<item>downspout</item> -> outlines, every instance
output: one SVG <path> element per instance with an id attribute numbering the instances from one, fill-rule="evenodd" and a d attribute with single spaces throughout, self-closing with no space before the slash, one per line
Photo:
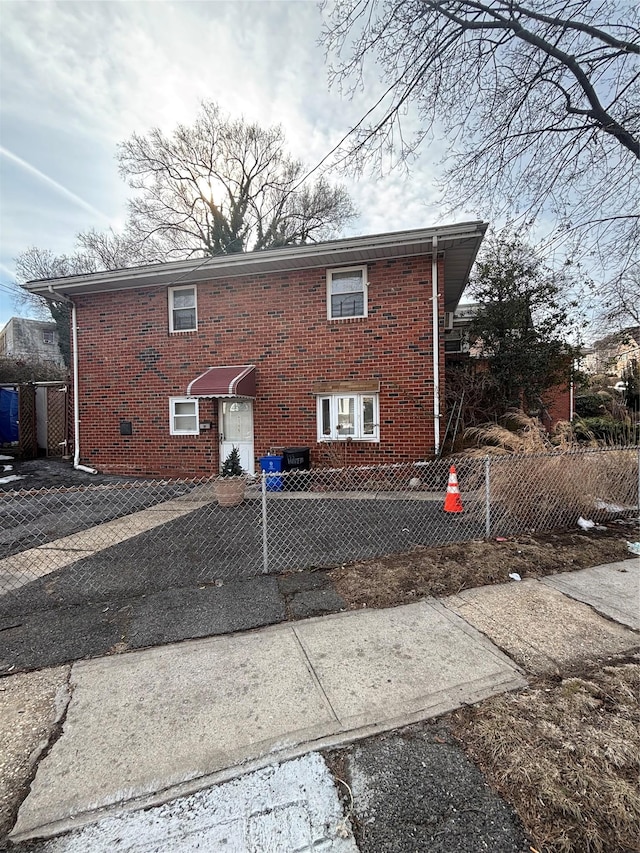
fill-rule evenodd
<path id="1" fill-rule="evenodd" d="M 571 370 L 569 388 L 570 397 L 569 406 L 569 421 L 573 423 L 574 417 L 574 394 L 575 392 L 574 379 L 576 368 L 576 361 L 574 360 L 571 365 Z"/>
<path id="2" fill-rule="evenodd" d="M 66 296 L 54 292 L 52 285 L 49 285 L 49 291 L 53 294 L 55 293 L 55 299 L 63 301 L 71 305 L 72 346 L 73 354 L 72 366 L 73 386 L 73 415 L 74 437 L 74 453 L 73 466 L 75 470 L 79 470 L 96 475 L 97 470 L 80 464 L 80 429 L 79 406 L 79 370 L 77 324 L 77 315 L 75 302 Z"/>
<path id="3" fill-rule="evenodd" d="M 438 285 L 437 250 L 438 238 L 434 234 L 432 241 L 433 246 L 432 261 L 432 327 L 433 351 L 434 414 L 434 453 L 437 458 L 440 452 L 440 382 L 439 359 L 439 318 Z"/>

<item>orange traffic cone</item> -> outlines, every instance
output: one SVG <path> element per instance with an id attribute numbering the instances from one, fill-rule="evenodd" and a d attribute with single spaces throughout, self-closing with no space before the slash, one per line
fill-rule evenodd
<path id="1" fill-rule="evenodd" d="M 463 512 L 463 507 L 460 494 L 455 466 L 451 465 L 450 470 L 447 491 L 444 506 L 444 512 L 455 513 Z"/>

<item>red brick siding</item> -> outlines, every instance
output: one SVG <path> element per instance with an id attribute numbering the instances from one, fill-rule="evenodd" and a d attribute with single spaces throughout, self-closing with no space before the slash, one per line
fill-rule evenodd
<path id="1" fill-rule="evenodd" d="M 546 428 L 551 431 L 559 421 L 570 420 L 571 416 L 571 394 L 568 382 L 551 387 L 542 396 L 545 409 L 543 416 L 543 422 Z"/>
<path id="2" fill-rule="evenodd" d="M 311 388 L 317 380 L 380 379 L 380 444 L 351 442 L 341 451 L 348 464 L 367 464 L 426 458 L 434 451 L 431 292 L 431 259 L 420 257 L 368 264 L 368 318 L 328 321 L 326 314 L 326 270 L 320 269 L 221 280 L 198 285 L 198 332 L 169 334 L 167 288 L 150 288 L 77 297 L 79 366 L 80 444 L 82 460 L 104 472 L 163 475 L 208 475 L 218 470 L 217 400 L 200 400 L 200 420 L 212 420 L 213 428 L 196 437 L 169 435 L 169 396 L 184 396 L 188 383 L 209 366 L 229 364 L 256 364 L 256 395 L 254 406 L 255 454 L 258 458 L 274 446 L 311 446 L 313 463 L 321 462 L 325 445 L 316 441 L 316 401 Z M 119 420 L 132 421 L 133 436 L 120 436 Z M 444 379 L 444 352 L 440 347 L 441 385 Z M 439 278 L 443 277 L 443 262 L 439 263 Z"/>

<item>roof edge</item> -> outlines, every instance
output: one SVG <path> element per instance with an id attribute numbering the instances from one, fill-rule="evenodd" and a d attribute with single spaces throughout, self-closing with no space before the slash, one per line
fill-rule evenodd
<path id="1" fill-rule="evenodd" d="M 257 274 L 279 265 L 295 270 L 297 260 L 306 268 L 325 266 L 328 256 L 348 253 L 399 249 L 416 242 L 430 243 L 435 236 L 441 241 L 475 238 L 481 240 L 489 225 L 480 219 L 456 224 L 347 238 L 320 243 L 170 262 L 56 278 L 29 281 L 21 285 L 25 290 L 53 299 L 59 294 L 71 296 L 75 293 L 125 289 L 129 287 L 162 286 L 208 280 L 207 272 L 212 272 L 211 278 Z"/>

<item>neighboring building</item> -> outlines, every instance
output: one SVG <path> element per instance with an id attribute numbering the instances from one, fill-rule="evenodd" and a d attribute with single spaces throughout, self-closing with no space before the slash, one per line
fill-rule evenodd
<path id="1" fill-rule="evenodd" d="M 469 336 L 469 328 L 477 315 L 480 303 L 460 303 L 452 314 L 445 316 L 445 327 L 444 340 L 446 364 L 459 367 L 471 363 L 475 370 L 487 370 L 487 362 L 482 353 L 482 341 L 471 342 Z M 551 429 L 561 420 L 571 420 L 573 416 L 572 366 L 567 364 L 567 381 L 546 390 L 541 399 L 542 407 L 541 416 L 546 428 Z"/>
<path id="2" fill-rule="evenodd" d="M 43 321 L 25 318 L 12 317 L 0 332 L 0 357 L 33 362 L 48 362 L 63 367 L 64 359 L 60 349 L 56 324 L 52 321 Z"/>
<path id="3" fill-rule="evenodd" d="M 475 354 L 470 346 L 468 330 L 476 316 L 479 307 L 479 303 L 460 303 L 453 312 L 449 312 L 445 317 L 445 324 L 444 345 L 446 354 Z"/>
<path id="4" fill-rule="evenodd" d="M 586 372 L 592 375 L 601 374 L 622 379 L 625 370 L 634 362 L 640 362 L 640 327 L 636 326 L 624 329 L 619 332 L 611 334 L 595 342 L 592 346 L 585 350 L 581 362 L 581 368 Z"/>
<path id="5" fill-rule="evenodd" d="M 346 464 L 370 464 L 423 459 L 433 455 L 440 425 L 436 418 L 434 373 L 440 374 L 440 401 L 444 384 L 444 319 L 456 308 L 487 226 L 483 222 L 470 223 L 178 262 L 29 283 L 24 288 L 44 296 L 61 293 L 76 305 L 78 350 L 80 457 L 101 471 L 126 474 L 198 476 L 215 472 L 231 447 L 238 446 L 245 469 L 255 472 L 259 457 L 278 447 L 310 447 L 313 463 L 327 461 L 327 449 L 339 442 Z M 434 307 L 438 344 L 434 354 Z"/>

